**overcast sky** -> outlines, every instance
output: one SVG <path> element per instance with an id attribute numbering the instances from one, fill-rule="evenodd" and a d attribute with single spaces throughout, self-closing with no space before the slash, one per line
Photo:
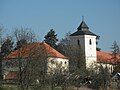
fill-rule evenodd
<path id="1" fill-rule="evenodd" d="M 54 29 L 58 35 L 58 39 L 64 38 L 64 37 L 67 32 L 71 32 L 71 33 L 75 32 L 82 20 L 82 16 L 84 16 L 84 20 L 89 27 L 91 31 L 100 36 L 99 45 L 102 49 L 102 51 L 111 51 L 110 48 L 114 40 L 116 40 L 120 45 L 120 0 L 0 0 L 0 25 L 3 25 L 5 28 L 8 35 L 12 33 L 14 29 L 12 29 L 16 27 L 20 28 L 21 27 L 32 28 L 32 29 L 37 36 L 38 37 L 39 37 L 41 41 L 43 40 L 45 35 L 50 29 Z"/>

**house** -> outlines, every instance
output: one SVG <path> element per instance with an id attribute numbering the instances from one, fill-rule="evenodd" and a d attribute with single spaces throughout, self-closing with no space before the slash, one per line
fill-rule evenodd
<path id="1" fill-rule="evenodd" d="M 59 66 L 57 65 L 61 65 L 62 69 L 64 70 L 68 70 L 69 62 L 68 58 L 63 55 L 53 48 L 46 43 L 40 43 L 38 42 L 34 43 L 25 45 L 19 49 L 13 52 L 7 56 L 5 57 L 4 58 L 3 62 L 2 62 L 4 78 L 5 79 L 8 77 L 5 77 L 10 75 L 6 75 L 10 73 L 8 72 L 19 71 L 20 66 L 19 68 L 20 62 L 21 64 L 21 69 L 24 69 L 27 64 L 27 62 L 32 61 L 36 62 L 36 68 L 38 64 L 40 67 L 40 64 L 42 69 L 44 65 L 45 69 L 46 67 L 46 73 L 50 73 L 52 69 L 53 70 L 55 69 Z"/>
<path id="2" fill-rule="evenodd" d="M 105 66 L 107 65 L 110 69 L 110 71 L 113 71 L 113 66 L 116 62 L 120 62 L 120 55 L 117 55 L 117 60 L 116 60 L 112 57 L 112 53 L 108 52 L 96 51 L 96 40 L 98 36 L 98 35 L 90 31 L 88 26 L 87 25 L 83 19 L 81 23 L 77 29 L 77 31 L 76 31 L 70 35 L 70 44 L 74 46 L 80 46 L 82 49 L 83 54 L 85 62 L 86 68 L 91 68 L 89 67 L 95 63 L 99 64 L 103 64 L 101 65 Z"/>
<path id="3" fill-rule="evenodd" d="M 120 62 L 120 54 L 118 54 L 116 55 L 116 59 L 113 57 L 112 52 L 105 52 L 97 51 L 97 59 L 98 57 L 97 61 L 98 63 L 102 63 L 115 64 L 115 63 Z"/>
<path id="4" fill-rule="evenodd" d="M 113 68 L 116 63 L 120 62 L 120 54 L 116 54 L 116 59 L 113 55 L 112 52 L 107 52 L 97 51 L 97 63 L 103 65 L 105 67 L 107 65 L 110 72 L 111 72 L 115 69 Z"/>
<path id="5" fill-rule="evenodd" d="M 3 59 L 3 67 L 4 75 L 5 75 L 10 71 L 17 71 L 19 70 L 18 65 L 21 58 L 23 69 L 26 63 L 26 60 L 32 60 L 38 62 L 37 60 L 41 60 L 39 61 L 43 64 L 45 62 L 47 63 L 44 65 L 47 69 L 46 72 L 49 73 L 58 67 L 58 69 L 60 64 L 63 69 L 64 67 L 64 70 L 67 70 L 69 66 L 69 62 L 68 58 L 63 55 L 48 45 L 49 44 L 43 43 L 32 43 L 34 44 L 30 44 L 26 45 L 19 49 L 13 52 L 7 56 L 6 56 L 4 61 Z M 96 39 L 98 36 L 98 35 L 90 31 L 88 26 L 87 25 L 83 19 L 82 21 L 78 28 L 77 27 L 77 31 L 71 34 L 70 37 L 70 44 L 76 47 L 79 46 L 81 47 L 83 54 L 85 62 L 85 67 L 87 68 L 93 67 L 94 63 L 98 65 L 103 65 L 105 68 L 106 64 L 109 68 L 110 72 L 113 71 L 113 65 L 117 63 L 115 62 L 120 62 L 120 56 L 118 53 L 115 60 L 114 57 L 113 59 L 112 53 L 108 52 L 96 51 Z"/>

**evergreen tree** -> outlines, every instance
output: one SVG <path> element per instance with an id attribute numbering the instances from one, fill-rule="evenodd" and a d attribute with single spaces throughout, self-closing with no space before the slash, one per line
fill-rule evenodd
<path id="1" fill-rule="evenodd" d="M 11 38 L 10 37 L 6 39 L 1 46 L 0 59 L 0 79 L 1 81 L 3 77 L 2 76 L 2 58 L 7 55 L 11 53 L 13 49 L 13 43 Z"/>
<path id="2" fill-rule="evenodd" d="M 52 47 L 55 48 L 57 48 L 56 42 L 58 41 L 57 37 L 57 33 L 56 35 L 55 32 L 52 28 L 47 34 L 47 36 L 46 34 L 44 38 L 46 39 L 44 41 Z"/>
<path id="3" fill-rule="evenodd" d="M 114 59 L 115 64 L 114 65 L 114 69 L 113 74 L 117 74 L 115 73 L 120 72 L 120 64 L 119 60 L 118 55 L 120 52 L 119 46 L 118 45 L 116 41 L 114 41 L 112 47 L 111 46 L 112 52 L 112 59 Z"/>
<path id="4" fill-rule="evenodd" d="M 4 57 L 5 56 L 11 53 L 13 49 L 13 40 L 12 42 L 11 38 L 7 38 L 3 43 L 1 46 L 1 53 Z"/>
<path id="5" fill-rule="evenodd" d="M 116 41 L 114 41 L 112 47 L 110 48 L 114 50 L 112 52 L 114 55 L 120 53 L 120 50 L 118 45 Z"/>
<path id="6" fill-rule="evenodd" d="M 96 45 L 98 45 L 98 41 L 100 38 L 100 36 L 97 36 L 96 41 Z M 97 51 L 101 51 L 101 48 L 97 46 L 96 49 Z"/>

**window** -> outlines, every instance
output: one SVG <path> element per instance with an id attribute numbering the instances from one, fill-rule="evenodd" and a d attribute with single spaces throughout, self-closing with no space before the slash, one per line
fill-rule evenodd
<path id="1" fill-rule="evenodd" d="M 65 63 L 66 64 L 67 64 L 66 60 Z"/>
<path id="2" fill-rule="evenodd" d="M 62 65 L 62 60 L 61 63 Z"/>
<path id="3" fill-rule="evenodd" d="M 90 38 L 89 43 L 91 46 L 92 44 L 92 42 Z"/>
<path id="4" fill-rule="evenodd" d="M 55 64 L 54 60 L 51 60 L 51 64 Z"/>
<path id="5" fill-rule="evenodd" d="M 80 41 L 78 40 L 77 39 L 77 44 L 80 45 Z"/>

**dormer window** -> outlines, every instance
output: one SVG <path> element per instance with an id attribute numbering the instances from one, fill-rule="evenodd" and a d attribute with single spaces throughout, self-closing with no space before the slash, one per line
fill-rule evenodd
<path id="1" fill-rule="evenodd" d="M 89 43 L 89 45 L 92 45 L 92 42 L 90 38 Z"/>

